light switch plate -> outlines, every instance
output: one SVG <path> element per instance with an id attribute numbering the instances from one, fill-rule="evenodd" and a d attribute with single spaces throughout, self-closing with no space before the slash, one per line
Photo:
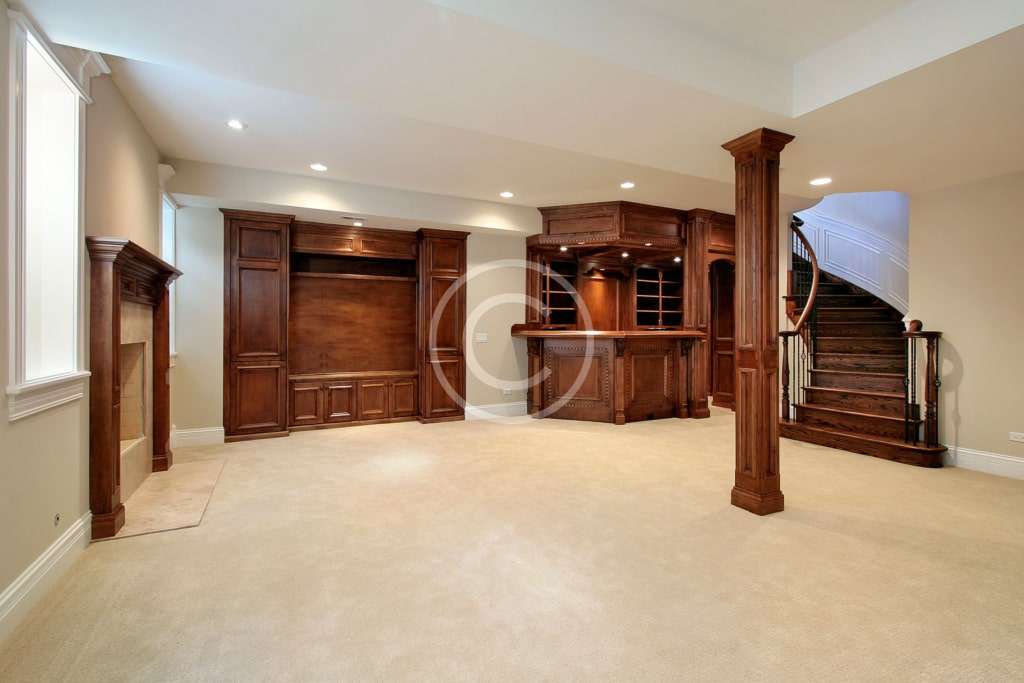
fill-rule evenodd
<path id="1" fill-rule="evenodd" d="M 1020 442 L 1024 443 L 1024 433 L 1018 432 L 1010 432 L 1009 437 L 1011 441 Z"/>
<path id="2" fill-rule="evenodd" d="M 478 343 L 488 343 L 488 333 L 484 332 L 477 332 L 474 336 L 475 341 Z"/>

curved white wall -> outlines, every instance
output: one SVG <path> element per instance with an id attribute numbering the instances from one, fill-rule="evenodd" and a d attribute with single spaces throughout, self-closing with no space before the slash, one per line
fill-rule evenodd
<path id="1" fill-rule="evenodd" d="M 904 314 L 909 311 L 909 198 L 900 192 L 874 192 L 830 195 L 814 207 L 794 214 L 804 221 L 803 231 L 814 247 L 821 269 L 844 279 L 879 297 Z"/>

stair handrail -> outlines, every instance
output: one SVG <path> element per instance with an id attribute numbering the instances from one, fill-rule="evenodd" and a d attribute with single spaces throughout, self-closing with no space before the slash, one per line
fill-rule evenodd
<path id="1" fill-rule="evenodd" d="M 815 343 L 815 329 L 807 329 L 816 300 L 820 279 L 820 270 L 815 252 L 810 242 L 800 229 L 804 222 L 799 217 L 793 216 L 790 223 L 790 229 L 803 246 L 812 268 L 812 282 L 805 303 L 793 329 L 779 332 L 782 347 L 781 388 L 781 418 L 788 421 L 791 416 L 791 390 L 790 339 L 794 340 L 794 362 L 796 373 L 796 382 L 792 389 L 793 394 L 792 398 L 798 403 L 802 400 L 801 395 L 803 388 L 808 382 L 813 361 L 813 350 Z M 787 299 L 794 298 L 791 291 Z M 790 243 L 792 249 L 792 239 Z"/>
<path id="2" fill-rule="evenodd" d="M 820 270 L 816 254 L 809 241 L 800 228 L 803 222 L 800 218 L 794 216 L 790 225 L 791 229 L 806 249 L 812 268 L 812 283 L 806 302 L 792 332 L 797 333 L 802 331 L 809 317 L 815 303 L 820 281 Z"/>

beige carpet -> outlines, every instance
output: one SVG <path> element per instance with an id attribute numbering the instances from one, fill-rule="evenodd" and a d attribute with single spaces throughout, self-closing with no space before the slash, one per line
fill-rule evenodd
<path id="1" fill-rule="evenodd" d="M 193 451 L 191 458 L 228 458 L 201 527 L 93 545 L 0 652 L 1 681 L 537 681 L 541 680 L 958 681 L 1020 681 L 1024 661 L 1024 483 L 956 469 L 925 470 L 794 442 L 783 442 L 782 469 L 787 511 L 762 519 L 730 506 L 733 436 L 732 416 L 718 412 L 711 420 L 640 423 L 622 427 L 546 420 L 513 427 L 483 423 L 399 424 L 322 431 Z"/>
<path id="2" fill-rule="evenodd" d="M 125 523 L 113 540 L 150 533 L 174 530 L 196 526 L 200 524 L 224 464 L 224 459 L 177 462 L 168 471 L 151 473 L 125 503 Z"/>

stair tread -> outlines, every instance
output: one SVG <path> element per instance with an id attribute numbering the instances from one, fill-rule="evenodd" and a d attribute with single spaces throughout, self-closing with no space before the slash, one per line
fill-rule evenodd
<path id="1" fill-rule="evenodd" d="M 808 385 L 804 389 L 838 393 L 845 393 L 868 396 L 872 396 L 886 398 L 904 398 L 904 394 L 900 392 L 890 392 L 860 389 L 836 387 L 829 387 L 813 385 Z"/>
<path id="2" fill-rule="evenodd" d="M 875 413 L 868 413 L 818 404 L 808 403 L 796 403 L 796 407 L 854 416 L 881 419 L 893 421 L 904 422 L 905 418 L 879 414 Z M 913 418 L 909 418 L 909 422 L 915 422 L 919 423 L 923 420 Z"/>
<path id="3" fill-rule="evenodd" d="M 810 372 L 832 373 L 836 374 L 863 375 L 882 377 L 896 377 L 903 378 L 905 373 L 894 373 L 860 370 L 832 369 L 826 369 L 812 368 Z"/>
<path id="4" fill-rule="evenodd" d="M 944 446 L 931 447 L 918 444 L 907 443 L 901 439 L 841 430 L 815 425 L 811 425 L 795 421 L 779 420 L 790 425 L 798 426 L 802 429 L 828 434 L 836 435 L 855 440 L 866 441 L 900 447 L 910 450 L 933 453 L 943 452 L 948 449 Z"/>

